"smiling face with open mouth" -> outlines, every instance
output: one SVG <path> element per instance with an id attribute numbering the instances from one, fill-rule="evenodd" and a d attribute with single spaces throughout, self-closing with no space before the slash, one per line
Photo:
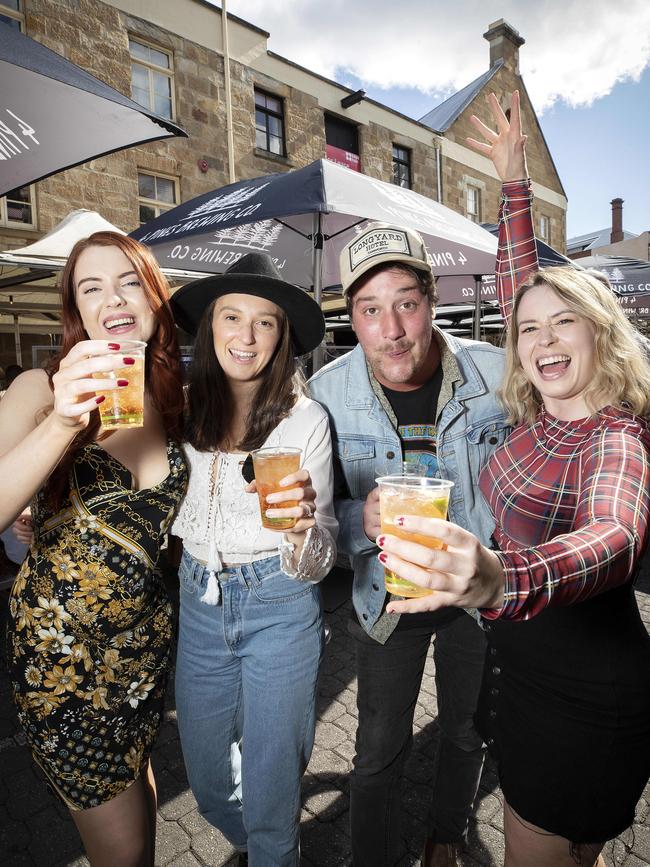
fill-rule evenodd
<path id="1" fill-rule="evenodd" d="M 272 359 L 281 335 L 282 312 L 276 304 L 262 297 L 240 293 L 230 293 L 217 299 L 213 310 L 212 327 L 215 352 L 220 365 L 231 384 L 255 382 Z"/>
<path id="2" fill-rule="evenodd" d="M 86 332 L 91 339 L 115 340 L 119 337 L 147 341 L 152 336 L 155 326 L 155 318 L 137 274 L 132 263 L 122 250 L 114 246 L 89 246 L 80 254 L 74 270 L 74 280 L 77 306 Z"/>
<path id="3" fill-rule="evenodd" d="M 575 420 L 589 416 L 592 412 L 585 399 L 585 390 L 594 378 L 596 361 L 595 330 L 591 322 L 576 312 L 549 285 L 543 284 L 529 289 L 520 301 L 517 317 L 517 350 L 525 375 L 539 392 L 549 413 L 562 420 Z"/>

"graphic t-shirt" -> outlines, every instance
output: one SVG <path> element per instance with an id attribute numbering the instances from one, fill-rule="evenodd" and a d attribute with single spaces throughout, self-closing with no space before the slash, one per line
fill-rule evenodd
<path id="1" fill-rule="evenodd" d="M 399 437 L 402 443 L 403 459 L 407 465 L 417 468 L 419 474 L 431 477 L 438 475 L 437 445 L 437 430 L 436 425 L 437 407 L 443 376 L 442 366 L 439 367 L 430 380 L 418 389 L 411 391 L 396 391 L 382 386 L 384 393 L 392 408 L 397 420 Z"/>

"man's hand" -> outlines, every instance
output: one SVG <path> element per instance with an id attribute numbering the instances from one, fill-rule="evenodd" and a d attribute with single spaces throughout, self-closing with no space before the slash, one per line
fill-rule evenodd
<path id="1" fill-rule="evenodd" d="M 363 528 L 366 536 L 374 543 L 380 532 L 379 488 L 375 487 L 368 495 L 365 502 L 363 510 Z"/>

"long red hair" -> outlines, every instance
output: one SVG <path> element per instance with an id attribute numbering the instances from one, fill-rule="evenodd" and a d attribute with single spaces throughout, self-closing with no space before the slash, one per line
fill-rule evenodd
<path id="1" fill-rule="evenodd" d="M 80 254 L 89 247 L 117 247 L 130 261 L 137 275 L 155 317 L 154 331 L 147 343 L 145 374 L 146 389 L 156 410 L 160 413 L 167 436 L 180 440 L 183 428 L 184 401 L 180 355 L 175 325 L 169 302 L 169 285 L 153 255 L 148 248 L 130 237 L 112 231 L 101 231 L 77 242 L 71 252 L 62 275 L 63 338 L 60 351 L 47 366 L 46 371 L 52 385 L 52 376 L 57 372 L 61 361 L 78 342 L 88 339 L 77 304 L 74 274 Z M 94 411 L 86 428 L 77 435 L 60 464 L 51 476 L 48 485 L 56 500 L 61 498 L 74 453 L 97 438 L 100 422 L 98 411 Z"/>

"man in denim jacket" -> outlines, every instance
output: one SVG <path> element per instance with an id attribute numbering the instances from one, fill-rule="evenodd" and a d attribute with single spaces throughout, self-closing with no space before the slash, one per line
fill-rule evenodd
<path id="1" fill-rule="evenodd" d="M 404 853 L 401 837 L 401 775 L 412 738 L 413 718 L 428 650 L 433 635 L 440 743 L 428 838 L 422 863 L 426 867 L 458 864 L 484 759 L 484 744 L 472 725 L 484 661 L 484 637 L 473 617 L 458 608 L 399 617 L 384 610 L 389 599 L 375 541 L 380 529 L 377 476 L 402 473 L 403 461 L 418 463 L 426 474 L 453 480 L 448 518 L 478 535 L 489 546 L 494 523 L 477 487 L 479 471 L 493 450 L 504 441 L 509 430 L 494 393 L 501 383 L 504 359 L 502 351 L 488 344 L 454 338 L 432 325 L 437 292 L 423 242 L 418 233 L 374 222 L 342 250 L 341 279 L 350 318 L 360 345 L 313 375 L 310 392 L 330 413 L 338 492 L 339 550 L 350 555 L 354 569 L 353 618 L 348 627 L 356 643 L 359 722 L 350 794 L 353 867 L 393 867 Z M 437 713 L 429 695 L 422 700 L 432 717 Z"/>

